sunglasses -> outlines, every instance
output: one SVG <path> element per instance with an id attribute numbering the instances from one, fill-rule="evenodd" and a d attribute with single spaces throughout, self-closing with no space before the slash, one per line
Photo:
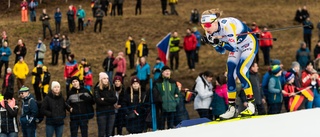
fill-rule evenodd
<path id="1" fill-rule="evenodd" d="M 215 19 L 211 22 L 203 23 L 201 24 L 203 28 L 209 28 L 213 25 L 211 24 L 217 20 Z"/>

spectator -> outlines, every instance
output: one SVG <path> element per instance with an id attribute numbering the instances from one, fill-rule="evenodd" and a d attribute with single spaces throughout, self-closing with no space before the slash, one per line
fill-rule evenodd
<path id="1" fill-rule="evenodd" d="M 264 27 L 264 28 L 261 34 L 260 35 L 260 39 L 259 44 L 260 48 L 262 51 L 264 59 L 264 64 L 265 66 L 269 66 L 270 64 L 270 50 L 271 50 L 273 45 L 272 34 L 269 32 L 267 27 Z"/>
<path id="2" fill-rule="evenodd" d="M 188 65 L 190 70 L 193 71 L 195 71 L 195 56 L 197 40 L 195 35 L 193 34 L 189 28 L 186 31 L 187 35 L 184 37 L 184 41 L 183 46 L 186 53 Z"/>
<path id="3" fill-rule="evenodd" d="M 68 10 L 67 13 L 68 26 L 70 33 L 74 33 L 75 29 L 75 14 L 72 8 L 74 6 L 70 5 Z"/>
<path id="4" fill-rule="evenodd" d="M 155 64 L 153 69 L 152 72 L 154 75 L 154 79 L 152 80 L 156 81 L 161 75 L 161 70 L 164 65 L 164 64 L 158 56 L 156 59 L 156 64 Z"/>
<path id="5" fill-rule="evenodd" d="M 85 66 L 84 71 L 84 87 L 90 91 L 91 91 L 91 88 L 93 84 L 93 80 L 92 73 L 89 66 Z"/>
<path id="6" fill-rule="evenodd" d="M 319 56 L 320 52 L 320 41 L 319 39 L 314 49 L 314 59 L 318 59 L 316 58 Z"/>
<path id="7" fill-rule="evenodd" d="M 115 117 L 116 115 L 114 129 L 112 136 L 113 135 L 114 137 L 115 133 L 115 128 L 117 128 L 117 133 L 118 135 L 122 135 L 122 128 L 125 127 L 125 123 L 126 123 L 125 119 L 125 115 L 124 108 L 120 105 L 123 104 L 124 98 L 126 92 L 125 87 L 122 82 L 122 77 L 118 76 L 115 76 L 113 80 L 113 85 L 112 87 L 115 92 L 117 98 L 117 102 L 114 104 L 115 112 Z"/>
<path id="8" fill-rule="evenodd" d="M 25 0 L 24 0 L 20 3 L 21 11 L 21 19 L 22 23 L 24 23 L 28 22 L 28 13 L 27 15 L 28 7 L 28 2 Z"/>
<path id="9" fill-rule="evenodd" d="M 190 19 L 189 23 L 192 24 L 199 24 L 200 22 L 200 16 L 199 12 L 196 8 L 192 10 L 191 11 Z"/>
<path id="10" fill-rule="evenodd" d="M 291 69 L 287 71 L 290 72 L 293 74 L 294 74 L 294 80 L 293 85 L 298 88 L 301 88 L 301 84 L 300 65 L 298 62 L 294 61 L 293 63 L 292 61 L 291 68 Z"/>
<path id="11" fill-rule="evenodd" d="M 111 0 L 110 2 L 112 6 L 110 16 L 115 16 L 116 14 L 116 9 L 118 5 L 118 0 Z"/>
<path id="12" fill-rule="evenodd" d="M 1 39 L 1 43 L 0 47 L 2 47 L 5 41 L 6 42 L 8 43 L 8 37 L 6 31 L 4 31 L 3 30 Z"/>
<path id="13" fill-rule="evenodd" d="M 178 11 L 177 13 L 175 5 L 176 6 L 178 4 L 178 0 L 169 0 L 170 10 L 171 8 L 171 13 L 169 14 L 174 15 L 178 15 Z"/>
<path id="14" fill-rule="evenodd" d="M 259 70 L 258 64 L 257 63 L 253 63 L 250 68 L 249 75 L 249 79 L 251 83 L 251 85 L 253 89 L 253 93 L 255 100 L 254 102 L 257 109 L 258 115 L 265 115 L 266 113 L 265 107 L 264 106 L 266 102 L 264 98 L 264 95 L 262 90 L 261 89 L 260 84 L 261 86 L 260 79 L 260 75 L 258 74 Z"/>
<path id="15" fill-rule="evenodd" d="M 25 43 L 21 40 L 23 39 L 19 39 L 18 42 L 17 46 L 15 47 L 13 52 L 16 54 L 15 61 L 14 63 L 17 63 L 19 60 L 19 58 L 21 55 L 24 59 L 27 53 L 27 49 Z"/>
<path id="16" fill-rule="evenodd" d="M 300 49 L 297 50 L 296 55 L 296 60 L 300 65 L 302 69 L 305 69 L 307 65 L 307 63 L 311 58 L 310 51 L 307 47 L 307 46 L 305 42 L 301 42 L 300 45 Z"/>
<path id="17" fill-rule="evenodd" d="M 38 4 L 37 0 L 32 0 L 29 2 L 30 16 L 30 21 L 32 22 L 36 22 L 36 8 L 38 5 Z"/>
<path id="18" fill-rule="evenodd" d="M 320 19 L 317 25 L 318 33 L 318 38 L 320 41 Z"/>
<path id="19" fill-rule="evenodd" d="M 9 63 L 9 58 L 11 55 L 11 50 L 9 46 L 8 48 L 8 43 L 6 42 L 5 41 L 3 45 L 0 49 L 0 54 L 1 52 L 0 61 L 0 76 L 1 78 L 2 67 L 4 63 L 5 67 L 5 72 L 4 76 L 5 76 L 7 72 L 6 71 L 8 67 Z"/>
<path id="20" fill-rule="evenodd" d="M 37 101 L 42 101 L 41 88 L 43 73 L 43 67 L 42 69 L 43 65 L 42 62 L 38 62 L 36 67 L 32 70 L 32 82 L 34 90 L 34 91 L 36 98 Z"/>
<path id="21" fill-rule="evenodd" d="M 82 58 L 80 62 L 80 64 L 78 64 L 79 75 L 78 75 L 80 82 L 80 83 L 83 87 L 84 82 L 83 84 L 84 80 L 84 71 L 85 73 L 84 68 L 87 66 L 91 67 L 88 65 L 87 59 L 86 61 L 86 58 Z"/>
<path id="22" fill-rule="evenodd" d="M 127 131 L 131 134 L 138 133 L 142 133 L 145 127 L 145 122 L 146 114 L 144 102 L 145 104 L 146 91 L 143 91 L 140 86 L 140 82 L 138 78 L 136 77 L 132 77 L 130 87 L 128 87 L 124 96 L 123 104 L 120 105 L 125 109 L 125 111 L 126 117 L 125 115 L 126 123 L 126 127 Z"/>
<path id="23" fill-rule="evenodd" d="M 39 61 L 43 63 L 44 64 L 43 60 L 44 62 L 44 59 L 46 50 L 46 46 L 43 42 L 41 38 L 38 39 L 38 44 L 36 45 L 35 54 L 34 63 L 34 67 L 38 65 L 37 64 Z"/>
<path id="24" fill-rule="evenodd" d="M 163 15 L 168 15 L 167 8 L 167 0 L 161 0 L 161 4 L 162 12 Z"/>
<path id="25" fill-rule="evenodd" d="M 102 12 L 103 11 L 106 16 L 107 16 L 108 12 L 107 12 L 109 9 L 108 5 L 109 7 L 109 0 L 102 0 L 100 1 L 101 7 Z"/>
<path id="26" fill-rule="evenodd" d="M 94 27 L 94 32 L 96 32 L 97 25 L 99 24 L 99 32 L 101 32 L 102 25 L 103 21 L 103 17 L 105 16 L 105 12 L 102 10 L 101 9 L 101 5 L 99 5 L 98 8 L 95 13 L 96 21 Z"/>
<path id="27" fill-rule="evenodd" d="M 186 89 L 182 89 L 182 84 L 180 82 L 176 82 L 177 85 L 180 92 L 181 93 L 179 97 L 179 101 L 177 107 L 176 106 L 176 111 L 174 119 L 174 125 L 178 125 L 180 123 L 185 120 L 189 120 L 189 114 L 186 108 L 185 103 L 185 95 L 188 90 L 189 92 L 189 89 L 185 88 Z"/>
<path id="28" fill-rule="evenodd" d="M 314 27 L 312 22 L 311 22 L 310 18 L 307 18 L 303 23 L 303 31 L 304 41 L 309 49 L 309 50 L 311 49 L 311 45 L 312 31 Z"/>
<path id="29" fill-rule="evenodd" d="M 112 133 L 115 120 L 115 116 L 114 105 L 117 101 L 117 98 L 115 92 L 112 87 L 111 87 L 108 79 L 108 75 L 104 72 L 100 72 L 99 75 L 99 81 L 95 87 L 94 90 L 94 96 L 96 104 L 97 123 L 98 125 L 98 137 L 107 137 L 111 136 Z"/>
<path id="30" fill-rule="evenodd" d="M 302 9 L 303 8 L 299 7 L 296 12 L 294 20 L 298 22 L 299 24 L 303 22 L 304 20 L 303 16 Z"/>
<path id="31" fill-rule="evenodd" d="M 159 129 L 163 130 L 165 127 L 165 122 L 167 122 L 167 128 L 169 129 L 174 128 L 174 117 L 176 112 L 176 108 L 178 104 L 179 100 L 179 96 L 181 96 L 175 80 L 174 81 L 171 77 L 171 72 L 169 67 L 168 66 L 164 66 L 161 71 L 162 75 L 158 80 L 154 82 L 153 91 L 152 90 L 154 97 L 154 101 L 158 110 L 161 114 L 159 114 L 159 118 L 160 118 L 158 121 L 159 125 Z"/>
<path id="32" fill-rule="evenodd" d="M 41 113 L 45 115 L 46 117 L 46 136 L 49 137 L 53 137 L 54 133 L 56 136 L 57 137 L 62 137 L 63 133 L 64 125 L 64 120 L 66 117 L 66 110 L 69 110 L 70 112 L 70 108 L 65 104 L 65 100 L 62 95 L 61 91 L 61 87 L 59 83 L 57 81 L 53 81 L 51 84 L 51 91 L 47 94 L 49 95 L 45 97 L 41 106 Z"/>
<path id="33" fill-rule="evenodd" d="M 12 75 L 12 70 L 9 66 L 9 69 L 8 67 L 6 71 L 7 71 L 6 77 L 5 75 L 2 86 L 2 90 L 1 95 L 5 95 L 6 92 L 10 92 L 14 93 L 14 80 L 15 78 L 13 73 Z"/>
<path id="34" fill-rule="evenodd" d="M 135 0 L 137 1 L 136 4 L 135 11 L 135 15 L 137 15 L 139 10 L 139 14 L 140 16 L 141 14 L 141 8 L 142 0 Z"/>
<path id="35" fill-rule="evenodd" d="M 91 0 L 91 6 L 94 19 L 96 16 L 96 12 L 100 4 L 99 5 L 99 0 Z M 101 1 L 102 4 L 105 0 L 102 0 L 104 1 Z"/>
<path id="36" fill-rule="evenodd" d="M 56 11 L 54 15 L 55 20 L 56 34 L 59 34 L 60 36 L 60 30 L 61 22 L 62 14 L 60 10 L 60 8 L 56 8 Z"/>
<path id="37" fill-rule="evenodd" d="M 146 91 L 146 87 L 149 82 L 150 74 L 150 65 L 146 62 L 146 58 L 145 57 L 141 57 L 140 59 L 139 57 L 139 64 L 137 64 L 136 69 L 137 78 L 139 79 L 140 83 L 141 90 Z"/>
<path id="38" fill-rule="evenodd" d="M 197 27 L 193 27 L 192 32 L 196 37 L 197 41 L 195 55 L 195 63 L 198 63 L 199 61 L 199 52 L 201 44 L 201 36 L 202 38 L 201 34 L 197 29 Z"/>
<path id="39" fill-rule="evenodd" d="M 145 38 L 142 38 L 140 44 L 138 45 L 137 52 L 138 50 L 137 55 L 138 58 L 144 57 L 147 57 L 149 52 L 148 45 L 147 46 Z"/>
<path id="40" fill-rule="evenodd" d="M 134 59 L 136 51 L 136 44 L 132 37 L 133 36 L 128 36 L 128 41 L 127 39 L 125 47 L 126 49 L 126 55 L 128 55 L 130 65 L 130 69 L 133 69 L 134 67 Z"/>
<path id="41" fill-rule="evenodd" d="M 228 108 L 228 100 L 227 81 L 227 77 L 223 74 L 219 74 L 221 75 L 218 75 L 215 81 L 215 90 L 211 96 L 209 97 L 205 97 L 209 95 L 211 91 L 207 91 L 205 96 L 203 94 L 202 97 L 203 103 L 208 103 L 210 97 L 212 100 L 210 105 L 209 103 L 209 107 L 212 108 L 212 110 L 208 109 L 208 107 L 206 106 L 202 106 L 206 108 L 204 109 L 198 109 L 198 114 L 199 112 L 200 117 L 206 117 L 210 119 L 212 119 L 212 114 L 214 117 L 213 119 L 216 120 L 220 115 L 225 113 Z M 205 85 L 204 86 L 206 88 L 210 88 Z M 209 82 L 211 81 L 206 81 Z M 212 83 L 208 84 L 209 85 Z M 202 86 L 201 84 L 200 86 Z M 200 97 L 201 99 L 201 96 Z M 208 101 L 205 101 L 206 100 Z"/>
<path id="42" fill-rule="evenodd" d="M 83 10 L 81 5 L 79 5 L 79 8 L 77 12 L 78 22 L 78 31 L 83 31 L 85 16 L 86 18 L 86 14 L 84 10 L 84 8 Z"/>
<path id="43" fill-rule="evenodd" d="M 116 76 L 121 76 L 123 81 L 122 82 L 124 81 L 124 77 L 126 76 L 126 61 L 124 57 L 123 56 L 123 52 L 119 52 L 118 55 L 113 62 L 113 65 L 117 66 L 116 69 L 115 77 Z"/>
<path id="44" fill-rule="evenodd" d="M 23 137 L 35 137 L 36 135 L 36 128 L 37 128 L 35 120 L 36 120 L 36 116 L 38 115 L 38 109 L 37 104 L 33 96 L 29 91 L 29 88 L 24 86 L 19 90 L 19 94 L 22 99 L 22 104 L 21 109 L 22 107 L 22 113 L 20 117 L 21 128 L 23 133 Z"/>
<path id="45" fill-rule="evenodd" d="M 18 137 L 18 129 L 19 127 L 17 119 L 19 118 L 17 117 L 18 111 L 18 104 L 13 96 L 13 91 L 11 92 L 6 92 L 4 95 L 4 99 L 0 101 L 1 106 L 0 107 L 2 111 L 0 111 L 1 118 L 1 127 L 0 136 L 7 137 Z"/>
<path id="46" fill-rule="evenodd" d="M 93 118 L 94 113 L 93 110 L 92 106 L 94 103 L 93 97 L 91 93 L 86 89 L 82 86 L 80 86 L 80 81 L 78 77 L 77 76 L 73 76 L 70 80 L 72 84 L 72 87 L 68 93 L 67 91 L 67 104 L 71 107 L 70 112 L 70 127 L 71 137 L 77 137 L 78 131 L 79 126 L 80 128 L 82 137 L 88 137 L 88 123 L 89 119 Z"/>
<path id="47" fill-rule="evenodd" d="M 55 34 L 51 42 L 50 43 L 50 48 L 52 52 L 52 58 L 51 65 L 57 65 L 58 63 L 59 51 L 60 53 L 61 47 L 61 42 L 58 34 Z"/>
<path id="48" fill-rule="evenodd" d="M 283 88 L 285 92 L 283 94 L 283 100 L 285 107 L 286 111 L 289 112 L 290 112 L 290 106 L 292 102 L 290 102 L 291 98 L 295 96 L 299 89 L 298 88 L 294 86 L 294 77 L 295 77 L 293 73 L 289 72 L 288 71 L 285 75 L 285 76 L 287 83 L 285 84 Z"/>
<path id="49" fill-rule="evenodd" d="M 212 72 L 208 71 L 206 71 L 199 74 L 195 81 L 196 83 L 194 91 L 198 93 L 195 98 L 194 101 L 194 108 L 198 113 L 200 118 L 205 118 L 212 119 L 212 115 L 209 108 L 212 100 L 213 92 L 212 80 L 213 76 Z"/>
<path id="50" fill-rule="evenodd" d="M 66 81 L 66 92 L 68 93 L 70 89 L 70 85 L 72 82 L 71 78 L 74 76 L 77 76 L 79 73 L 77 61 L 73 58 L 75 57 L 74 54 L 70 54 L 68 57 L 68 61 L 65 65 L 64 72 L 64 77 Z"/>
<path id="51" fill-rule="evenodd" d="M 14 65 L 13 70 L 13 72 L 15 76 L 17 79 L 17 86 L 18 90 L 25 84 L 25 80 L 27 75 L 28 75 L 29 71 L 28 65 L 24 62 L 24 58 L 22 57 L 20 57 L 18 62 Z"/>
<path id="52" fill-rule="evenodd" d="M 308 18 L 310 17 L 309 13 L 306 6 L 303 6 L 303 8 L 301 12 L 302 17 L 302 21 L 304 21 Z"/>
<path id="53" fill-rule="evenodd" d="M 268 89 L 268 102 L 269 100 L 268 109 L 268 114 L 278 114 L 281 112 L 282 106 L 282 100 L 283 96 L 282 93 L 283 91 L 282 86 L 280 81 L 280 77 L 282 72 L 281 67 L 278 65 L 274 65 L 271 67 L 271 71 L 272 75 L 270 79 L 269 78 Z"/>
<path id="54" fill-rule="evenodd" d="M 311 87 L 310 89 L 311 89 L 314 95 L 314 100 L 312 101 L 307 101 L 305 105 L 306 105 L 305 108 L 308 109 L 315 107 L 320 107 L 320 97 L 318 89 L 320 85 L 320 81 L 319 76 L 317 72 L 314 68 L 314 66 L 313 61 L 309 61 L 307 64 L 307 67 L 303 70 L 301 74 L 302 84 L 302 88 L 306 88 Z"/>
<path id="55" fill-rule="evenodd" d="M 170 55 L 170 66 L 172 70 L 174 70 L 178 71 L 179 65 L 179 57 L 180 45 L 179 47 L 180 42 L 180 38 L 178 36 L 178 32 L 174 31 L 172 35 L 169 42 L 170 47 L 169 49 L 170 53 L 169 57 Z M 175 61 L 175 67 L 174 64 L 174 59 Z"/>
<path id="56" fill-rule="evenodd" d="M 50 16 L 46 13 L 46 9 L 43 9 L 42 11 L 42 15 L 41 15 L 39 20 L 42 21 L 43 29 L 43 39 L 46 39 L 46 28 L 48 28 L 50 33 L 50 36 L 53 37 L 51 28 L 49 20 L 50 20 Z"/>
<path id="57" fill-rule="evenodd" d="M 113 65 L 113 63 L 115 59 L 113 56 L 113 52 L 112 50 L 108 50 L 107 52 L 107 56 L 104 60 L 102 65 L 105 71 L 109 77 L 109 81 L 112 86 L 111 80 L 112 81 L 113 79 L 113 74 L 114 68 L 117 66 Z"/>
<path id="58" fill-rule="evenodd" d="M 43 74 L 41 81 L 41 85 L 42 97 L 45 98 L 45 97 L 49 92 L 49 84 L 51 79 L 51 75 L 46 66 L 43 66 L 42 68 Z"/>
<path id="59" fill-rule="evenodd" d="M 67 59 L 70 53 L 71 53 L 70 46 L 70 41 L 67 35 L 62 35 L 62 38 L 60 44 L 61 48 L 62 60 L 64 65 L 65 63 L 66 57 Z"/>
<path id="60" fill-rule="evenodd" d="M 117 4 L 117 10 L 118 16 L 123 16 L 123 6 L 124 0 L 116 0 L 118 1 Z"/>

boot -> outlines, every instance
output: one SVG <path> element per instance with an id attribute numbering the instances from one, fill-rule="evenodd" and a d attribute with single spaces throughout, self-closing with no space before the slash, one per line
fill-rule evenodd
<path id="1" fill-rule="evenodd" d="M 225 120 L 230 119 L 236 117 L 236 112 L 235 103 L 229 103 L 229 107 L 227 111 L 223 114 L 222 114 L 218 117 L 221 117 L 219 118 Z"/>
<path id="2" fill-rule="evenodd" d="M 246 109 L 241 112 L 240 111 L 240 115 L 243 115 L 250 116 L 255 114 L 255 105 L 251 102 L 253 101 L 248 101 L 248 105 Z"/>

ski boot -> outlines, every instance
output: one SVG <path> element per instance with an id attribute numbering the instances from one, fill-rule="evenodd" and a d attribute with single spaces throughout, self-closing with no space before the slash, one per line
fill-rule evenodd
<path id="1" fill-rule="evenodd" d="M 220 120 L 225 120 L 237 117 L 237 113 L 235 105 L 235 103 L 229 103 L 229 107 L 227 111 L 223 114 L 222 114 L 218 117 L 220 117 Z"/>
<path id="2" fill-rule="evenodd" d="M 248 101 L 248 105 L 246 109 L 241 112 L 240 113 L 241 116 L 251 116 L 255 114 L 255 105 L 251 102 L 253 101 Z"/>

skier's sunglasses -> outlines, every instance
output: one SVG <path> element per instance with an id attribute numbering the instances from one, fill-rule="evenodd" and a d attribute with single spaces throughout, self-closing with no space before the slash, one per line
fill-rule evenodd
<path id="1" fill-rule="evenodd" d="M 215 22 L 217 18 L 215 19 L 211 22 L 203 23 L 201 24 L 203 28 L 210 28 L 211 27 L 213 22 Z"/>

